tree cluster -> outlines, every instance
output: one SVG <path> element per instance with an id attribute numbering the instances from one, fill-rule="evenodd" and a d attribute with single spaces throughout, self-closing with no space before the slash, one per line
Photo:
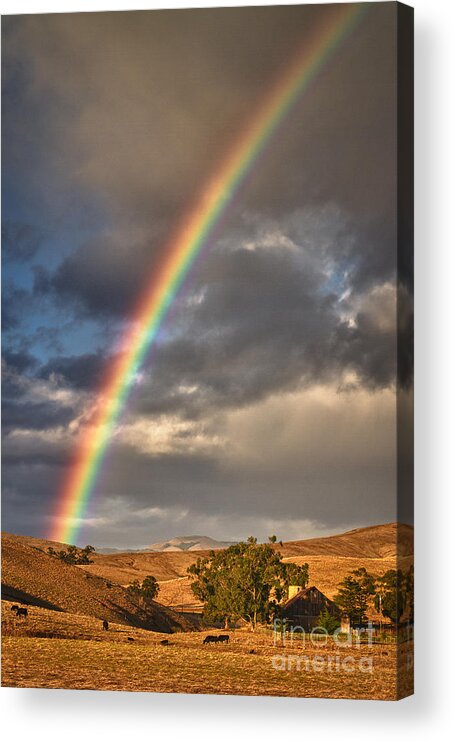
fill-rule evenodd
<path id="1" fill-rule="evenodd" d="M 79 565 L 85 565 L 93 563 L 93 559 L 90 559 L 90 554 L 94 552 L 95 548 L 90 545 L 88 545 L 81 549 L 73 545 L 69 545 L 66 550 L 56 550 L 52 547 L 48 547 L 47 552 L 50 556 L 56 557 L 68 564 Z"/>
<path id="2" fill-rule="evenodd" d="M 272 536 L 269 544 L 258 544 L 254 537 L 250 537 L 247 541 L 238 543 L 217 552 L 211 551 L 208 557 L 200 558 L 188 568 L 188 574 L 193 578 L 192 587 L 193 595 L 204 603 L 204 616 L 207 620 L 224 623 L 227 628 L 230 621 L 242 619 L 254 630 L 258 624 L 268 622 L 279 610 L 279 605 L 291 584 L 306 587 L 308 580 L 308 564 L 300 566 L 292 563 L 283 563 L 281 554 L 271 545 L 277 540 Z"/>
<path id="3" fill-rule="evenodd" d="M 410 621 L 413 621 L 414 611 L 414 574 L 412 565 L 406 574 L 399 570 L 388 570 L 383 575 L 375 577 L 368 573 L 366 569 L 362 567 L 354 571 L 345 577 L 339 585 L 338 592 L 334 600 L 341 610 L 348 615 L 352 623 L 359 624 L 366 622 L 366 613 L 371 601 L 379 613 L 397 626 L 406 610 Z"/>

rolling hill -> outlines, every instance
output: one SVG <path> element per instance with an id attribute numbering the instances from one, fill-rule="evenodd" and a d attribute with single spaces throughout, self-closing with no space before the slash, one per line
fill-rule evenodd
<path id="1" fill-rule="evenodd" d="M 43 549 L 45 542 L 41 542 L 40 547 L 36 546 L 36 540 L 2 533 L 2 598 L 54 610 L 79 614 L 146 629 L 165 632 L 191 628 L 190 624 L 172 611 L 156 603 L 145 609 L 120 585 L 102 576 L 92 574 L 78 567 L 64 563 L 60 559 L 48 555 Z"/>
<path id="2" fill-rule="evenodd" d="M 393 523 L 354 530 L 328 537 L 288 542 L 276 546 L 286 561 L 300 564 L 308 563 L 311 583 L 317 585 L 330 599 L 334 596 L 343 577 L 356 568 L 363 566 L 370 572 L 377 575 L 398 567 L 407 570 L 413 559 L 413 529 L 409 526 Z M 92 573 L 127 584 L 135 579 L 142 579 L 148 574 L 154 574 L 160 582 L 159 601 L 177 609 L 181 606 L 200 608 L 193 595 L 186 571 L 189 565 L 208 552 L 187 551 L 183 552 L 162 552 L 125 553 L 107 556 L 95 554 L 95 562 L 86 569 Z"/>
<path id="3" fill-rule="evenodd" d="M 317 555 L 362 558 L 380 558 L 409 556 L 413 554 L 413 528 L 405 524 L 390 523 L 381 525 L 355 529 L 347 532 L 327 537 L 296 541 L 285 542 L 282 547 L 276 546 L 285 557 L 296 556 Z"/>

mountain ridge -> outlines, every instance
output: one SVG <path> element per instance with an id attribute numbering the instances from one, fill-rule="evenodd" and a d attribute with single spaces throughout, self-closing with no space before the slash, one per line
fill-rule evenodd
<path id="1" fill-rule="evenodd" d="M 180 551 L 184 552 L 191 551 L 217 550 L 227 548 L 235 543 L 234 541 L 219 541 L 208 536 L 194 535 L 192 536 L 177 536 L 167 540 L 156 542 L 148 546 L 147 550 L 164 552 L 173 551 Z"/>

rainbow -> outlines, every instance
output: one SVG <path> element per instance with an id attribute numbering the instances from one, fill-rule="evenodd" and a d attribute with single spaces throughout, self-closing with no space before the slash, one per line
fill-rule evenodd
<path id="1" fill-rule="evenodd" d="M 97 398 L 96 408 L 89 423 L 83 427 L 74 456 L 58 496 L 57 507 L 51 519 L 53 524 L 50 536 L 52 540 L 69 543 L 75 540 L 83 522 L 98 474 L 117 423 L 137 377 L 138 372 L 168 312 L 192 265 L 241 185 L 281 124 L 316 76 L 364 14 L 367 3 L 332 5 L 318 31 L 301 48 L 265 98 L 250 121 L 196 201 L 192 209 L 186 214 L 163 251 L 163 259 L 132 314 L 131 321 L 120 343 L 121 351 L 108 369 Z"/>

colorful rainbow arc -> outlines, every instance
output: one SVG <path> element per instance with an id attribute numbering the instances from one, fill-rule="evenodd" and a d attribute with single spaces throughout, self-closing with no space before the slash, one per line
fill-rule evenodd
<path id="1" fill-rule="evenodd" d="M 156 337 L 164 319 L 197 256 L 244 180 L 282 122 L 321 69 L 364 14 L 367 4 L 358 4 L 333 6 L 322 27 L 295 57 L 283 75 L 269 93 L 200 196 L 195 206 L 186 216 L 164 251 L 164 260 L 132 315 L 132 329 L 127 330 L 120 347 L 125 349 L 110 366 L 99 394 L 94 420 L 84 429 L 62 491 L 59 495 L 50 538 L 57 541 L 71 543 L 77 537 L 101 466 L 114 429 L 145 357 Z"/>

